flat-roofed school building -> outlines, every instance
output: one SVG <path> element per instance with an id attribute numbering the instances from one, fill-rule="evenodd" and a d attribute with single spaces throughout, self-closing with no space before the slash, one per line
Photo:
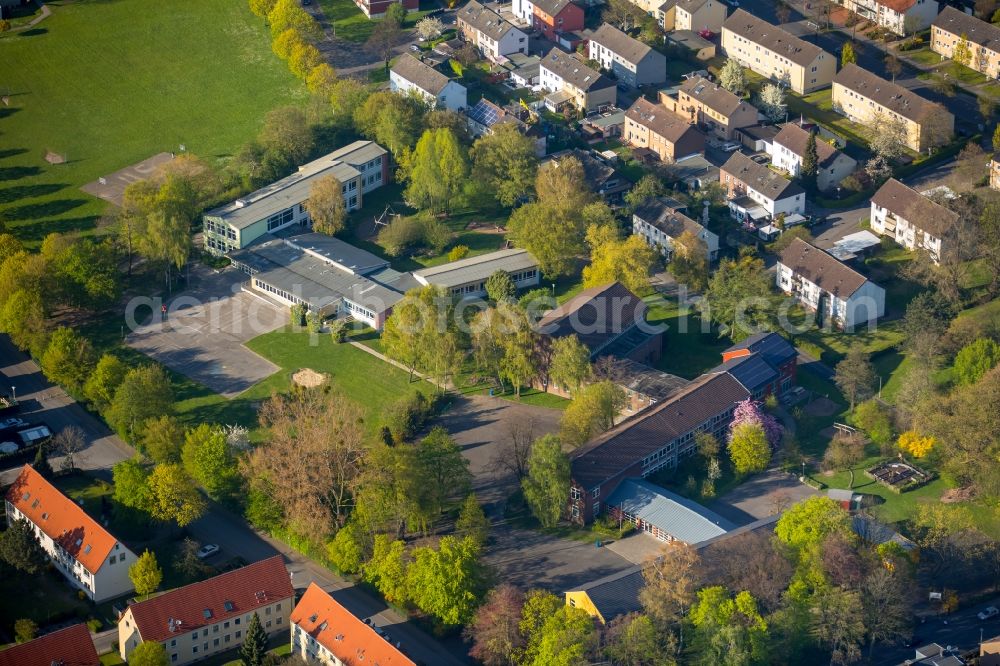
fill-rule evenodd
<path id="1" fill-rule="evenodd" d="M 483 297 L 486 293 L 485 286 L 487 279 L 497 271 L 505 271 L 510 275 L 518 289 L 539 285 L 540 277 L 537 260 L 528 252 L 522 249 L 505 249 L 498 251 L 415 271 L 412 276 L 422 285 L 432 284 L 448 289 L 450 294 L 467 298 Z"/>

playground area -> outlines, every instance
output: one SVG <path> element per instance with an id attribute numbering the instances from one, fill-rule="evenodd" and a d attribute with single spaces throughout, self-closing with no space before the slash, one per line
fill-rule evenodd
<path id="1" fill-rule="evenodd" d="M 166 152 L 161 152 L 140 162 L 126 167 L 106 176 L 102 176 L 95 181 L 83 185 L 80 189 L 87 193 L 105 200 L 120 208 L 123 204 L 124 191 L 128 185 L 151 177 L 160 166 L 174 159 L 174 154 Z"/>

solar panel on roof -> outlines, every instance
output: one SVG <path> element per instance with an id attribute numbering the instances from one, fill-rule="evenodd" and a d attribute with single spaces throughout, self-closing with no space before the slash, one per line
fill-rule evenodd
<path id="1" fill-rule="evenodd" d="M 484 126 L 489 127 L 498 122 L 500 118 L 500 110 L 495 106 L 489 103 L 485 100 L 480 100 L 472 109 L 467 112 L 468 116 L 475 122 Z"/>

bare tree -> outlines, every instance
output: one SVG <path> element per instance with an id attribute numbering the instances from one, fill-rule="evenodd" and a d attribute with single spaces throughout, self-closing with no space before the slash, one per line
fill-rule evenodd
<path id="1" fill-rule="evenodd" d="M 905 570 L 897 565 L 891 569 L 881 566 L 876 568 L 867 576 L 862 587 L 862 605 L 866 629 L 869 641 L 869 659 L 877 642 L 891 642 L 911 635 L 909 628 L 912 610 L 914 586 L 905 574 Z"/>
<path id="2" fill-rule="evenodd" d="M 779 608 L 783 594 L 793 573 L 792 565 L 774 546 L 772 538 L 765 531 L 756 531 L 724 539 L 705 548 L 702 554 L 706 570 L 706 579 L 734 590 L 747 590 L 763 605 L 763 610 L 772 611 Z"/>
<path id="3" fill-rule="evenodd" d="M 82 429 L 74 425 L 69 425 L 62 430 L 52 439 L 51 450 L 63 456 L 61 467 L 62 471 L 72 471 L 75 467 L 79 453 L 85 449 L 87 445 L 86 438 Z"/>
<path id="4" fill-rule="evenodd" d="M 508 423 L 506 439 L 499 446 L 490 463 L 491 469 L 496 476 L 514 475 L 519 483 L 527 476 L 527 466 L 532 444 L 535 439 L 535 421 L 530 417 L 524 420 L 512 420 Z"/>
<path id="5" fill-rule="evenodd" d="M 374 28 L 366 43 L 369 48 L 384 61 L 386 69 L 388 68 L 392 55 L 394 47 L 398 45 L 401 41 L 403 32 L 401 24 L 397 21 L 387 17 L 379 21 Z"/>
<path id="6" fill-rule="evenodd" d="M 649 616 L 663 626 L 671 626 L 683 616 L 695 600 L 695 594 L 703 578 L 701 561 L 697 551 L 689 545 L 681 542 L 670 542 L 663 547 L 658 555 L 648 558 L 643 565 L 642 574 L 646 585 L 640 592 L 639 600 Z"/>

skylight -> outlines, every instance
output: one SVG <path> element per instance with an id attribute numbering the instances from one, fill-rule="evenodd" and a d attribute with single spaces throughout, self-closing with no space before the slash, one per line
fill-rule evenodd
<path id="1" fill-rule="evenodd" d="M 232 601 L 225 601 L 224 604 L 224 609 L 228 612 L 229 612 L 233 611 L 235 607 Z"/>
<path id="2" fill-rule="evenodd" d="M 203 614 L 205 619 L 211 619 L 213 615 L 213 614 L 211 609 L 207 608 L 203 610 Z"/>

